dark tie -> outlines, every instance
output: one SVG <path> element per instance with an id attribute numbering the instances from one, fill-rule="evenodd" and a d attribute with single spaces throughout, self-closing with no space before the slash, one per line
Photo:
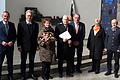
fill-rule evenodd
<path id="1" fill-rule="evenodd" d="M 32 24 L 28 24 L 28 28 L 31 35 L 32 32 Z"/>
<path id="2" fill-rule="evenodd" d="M 9 25 L 7 24 L 5 24 L 5 30 L 7 35 L 8 35 Z"/>

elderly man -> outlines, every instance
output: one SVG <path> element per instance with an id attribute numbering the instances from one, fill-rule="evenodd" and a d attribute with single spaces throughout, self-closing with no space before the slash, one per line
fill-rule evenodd
<path id="1" fill-rule="evenodd" d="M 57 41 L 57 50 L 58 64 L 59 77 L 63 77 L 63 62 L 65 59 L 67 63 L 67 67 L 66 70 L 67 68 L 66 72 L 67 76 L 72 77 L 73 77 L 72 68 L 72 66 L 74 62 L 74 56 L 72 44 L 71 45 L 74 33 L 73 28 L 68 22 L 68 16 L 66 15 L 64 15 L 62 19 L 62 23 L 60 23 L 60 24 L 56 26 L 55 30 L 55 34 Z M 58 36 L 64 32 L 67 31 L 68 31 L 71 36 L 71 38 L 70 39 L 64 38 L 60 38 L 60 36 Z"/>
<path id="2" fill-rule="evenodd" d="M 1 80 L 2 65 L 3 62 L 6 55 L 8 67 L 8 80 L 13 80 L 13 57 L 14 45 L 16 38 L 16 32 L 14 24 L 15 23 L 9 22 L 10 15 L 8 11 L 4 11 L 2 15 L 3 20 L 1 21 L 0 22 L 0 80 Z"/>
<path id="3" fill-rule="evenodd" d="M 112 27 L 108 30 L 106 34 L 105 45 L 105 51 L 107 51 L 107 72 L 105 74 L 106 76 L 111 74 L 112 68 L 112 63 L 111 63 L 113 55 L 114 53 L 114 58 L 115 62 L 114 67 L 114 77 L 116 78 L 120 77 L 118 75 L 119 66 L 119 62 L 120 48 L 120 28 L 116 25 L 118 25 L 118 21 L 115 19 L 114 18 L 111 22 Z"/>
<path id="4" fill-rule="evenodd" d="M 39 31 L 38 27 L 39 28 L 38 24 L 33 21 L 33 14 L 31 10 L 27 10 L 25 15 L 26 17 L 26 21 L 20 22 L 18 25 L 17 41 L 18 50 L 21 52 L 21 70 L 22 80 L 26 80 L 26 65 L 27 53 L 29 53 L 29 77 L 34 79 L 35 78 L 34 73 L 34 60 L 37 47 L 37 43 L 38 29 Z"/>

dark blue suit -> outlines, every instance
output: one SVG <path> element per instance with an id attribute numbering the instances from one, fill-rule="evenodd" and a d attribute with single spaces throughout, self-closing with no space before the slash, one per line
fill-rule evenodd
<path id="1" fill-rule="evenodd" d="M 78 41 L 79 43 L 79 45 L 75 46 L 73 43 L 74 49 L 74 53 L 75 51 L 75 47 L 77 50 L 77 64 L 76 69 L 78 69 L 79 71 L 81 64 L 82 57 L 83 47 L 83 42 L 85 35 L 85 24 L 81 22 L 79 22 L 79 26 L 78 33 L 74 35 L 73 42 L 74 44 L 74 41 Z M 71 24 L 74 28 L 74 33 L 76 33 L 75 24 L 73 21 Z"/>
<path id="2" fill-rule="evenodd" d="M 14 46 L 13 44 L 10 48 L 9 46 L 4 47 L 2 44 L 3 41 L 8 42 L 13 41 L 11 42 L 15 43 L 16 37 L 16 32 L 15 28 L 14 23 L 10 22 L 8 22 L 9 30 L 8 31 L 8 35 L 5 30 L 5 24 L 4 26 L 3 21 L 1 21 L 0 24 L 0 76 L 1 78 L 2 64 L 4 60 L 5 56 L 6 55 L 8 67 L 8 79 L 11 78 L 13 78 L 13 54 Z"/>
<path id="3" fill-rule="evenodd" d="M 107 66 L 108 72 L 111 72 L 112 68 L 112 64 L 111 63 L 113 55 L 114 54 L 115 65 L 114 66 L 114 72 L 117 73 L 118 73 L 119 67 L 119 52 L 116 51 L 119 50 L 120 50 L 120 28 L 118 27 L 116 27 L 114 31 L 111 29 L 108 30 L 106 34 L 105 44 L 105 48 L 107 48 Z"/>

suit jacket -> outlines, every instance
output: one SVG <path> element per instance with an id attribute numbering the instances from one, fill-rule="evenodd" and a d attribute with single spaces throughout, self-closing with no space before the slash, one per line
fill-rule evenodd
<path id="1" fill-rule="evenodd" d="M 37 39 L 39 27 L 37 23 L 33 22 L 32 21 L 31 28 L 30 30 L 29 27 L 26 22 L 27 21 L 22 21 L 24 22 L 20 22 L 18 25 L 18 29 L 17 38 L 17 46 L 22 48 L 23 50 L 27 51 L 31 50 L 32 51 L 36 51 L 37 45 Z"/>
<path id="2" fill-rule="evenodd" d="M 93 25 L 90 31 L 89 37 L 88 38 L 87 47 L 90 51 L 90 58 L 99 59 L 103 58 L 102 57 L 102 54 L 104 47 L 105 36 L 105 32 L 103 28 L 101 27 L 99 31 L 98 31 L 96 35 L 94 35 L 94 30 L 93 29 L 94 25 Z"/>
<path id="3" fill-rule="evenodd" d="M 70 34 L 72 36 L 70 40 L 72 40 L 73 42 L 74 30 L 73 30 L 73 26 L 72 25 L 68 24 L 67 29 L 65 29 L 64 25 L 63 25 L 63 23 L 60 24 L 56 26 L 56 28 L 55 28 L 55 36 L 57 40 L 57 55 L 58 57 L 64 56 L 66 53 L 69 53 L 67 51 L 70 51 L 70 50 L 68 50 L 69 47 L 68 47 L 69 45 L 68 45 L 68 42 L 63 42 L 63 39 L 59 37 L 60 34 L 66 31 L 66 30 L 68 30 L 68 31 Z M 65 51 L 65 52 L 64 52 Z M 65 53 L 65 54 L 64 53 Z"/>
<path id="4" fill-rule="evenodd" d="M 4 26 L 3 21 L 0 21 L 0 48 L 0 52 L 4 50 L 5 48 L 5 47 L 1 45 L 2 43 L 2 41 L 8 42 L 13 41 L 11 42 L 15 43 L 16 37 L 16 32 L 15 28 L 14 23 L 10 22 L 8 22 L 9 30 L 8 31 L 8 35 L 5 30 L 5 24 Z M 14 45 L 11 47 L 9 48 L 14 48 Z"/>
<path id="5" fill-rule="evenodd" d="M 85 37 L 85 24 L 81 22 L 79 22 L 79 26 L 78 33 L 76 35 L 75 23 L 73 22 L 70 24 L 72 25 L 74 29 L 74 33 L 75 33 L 73 41 L 78 41 L 80 44 L 80 46 L 83 46 L 83 41 Z"/>
<path id="6" fill-rule="evenodd" d="M 115 31 L 112 31 L 111 27 L 106 33 L 105 44 L 105 48 L 108 48 L 106 49 L 111 50 L 117 52 L 115 51 L 120 50 L 120 28 L 118 26 Z"/>

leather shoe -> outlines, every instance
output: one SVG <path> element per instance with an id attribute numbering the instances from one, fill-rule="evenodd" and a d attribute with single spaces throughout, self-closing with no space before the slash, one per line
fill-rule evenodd
<path id="1" fill-rule="evenodd" d="M 79 73 L 81 73 L 83 72 L 79 69 L 77 69 L 75 70 Z"/>
<path id="2" fill-rule="evenodd" d="M 101 72 L 97 71 L 96 70 L 95 74 L 99 74 Z"/>
<path id="3" fill-rule="evenodd" d="M 63 74 L 59 74 L 59 77 L 62 78 L 63 76 Z"/>
<path id="4" fill-rule="evenodd" d="M 117 74 L 115 74 L 114 77 L 117 78 L 120 76 Z"/>
<path id="5" fill-rule="evenodd" d="M 67 74 L 67 77 L 73 77 L 73 74 Z"/>
<path id="6" fill-rule="evenodd" d="M 36 77 L 32 74 L 33 75 L 29 75 L 29 78 L 31 78 L 35 80 L 39 79 Z"/>
<path id="7" fill-rule="evenodd" d="M 89 73 L 90 72 L 94 72 L 94 70 L 92 69 L 87 72 Z"/>
<path id="8" fill-rule="evenodd" d="M 48 79 L 44 77 L 43 80 L 50 80 Z"/>
<path id="9" fill-rule="evenodd" d="M 21 80 L 26 80 L 26 78 L 25 77 L 21 77 Z"/>
<path id="10" fill-rule="evenodd" d="M 107 76 L 111 74 L 111 72 L 106 72 L 105 75 Z"/>
<path id="11" fill-rule="evenodd" d="M 52 77 L 50 74 L 49 79 L 53 79 L 53 75 Z"/>

